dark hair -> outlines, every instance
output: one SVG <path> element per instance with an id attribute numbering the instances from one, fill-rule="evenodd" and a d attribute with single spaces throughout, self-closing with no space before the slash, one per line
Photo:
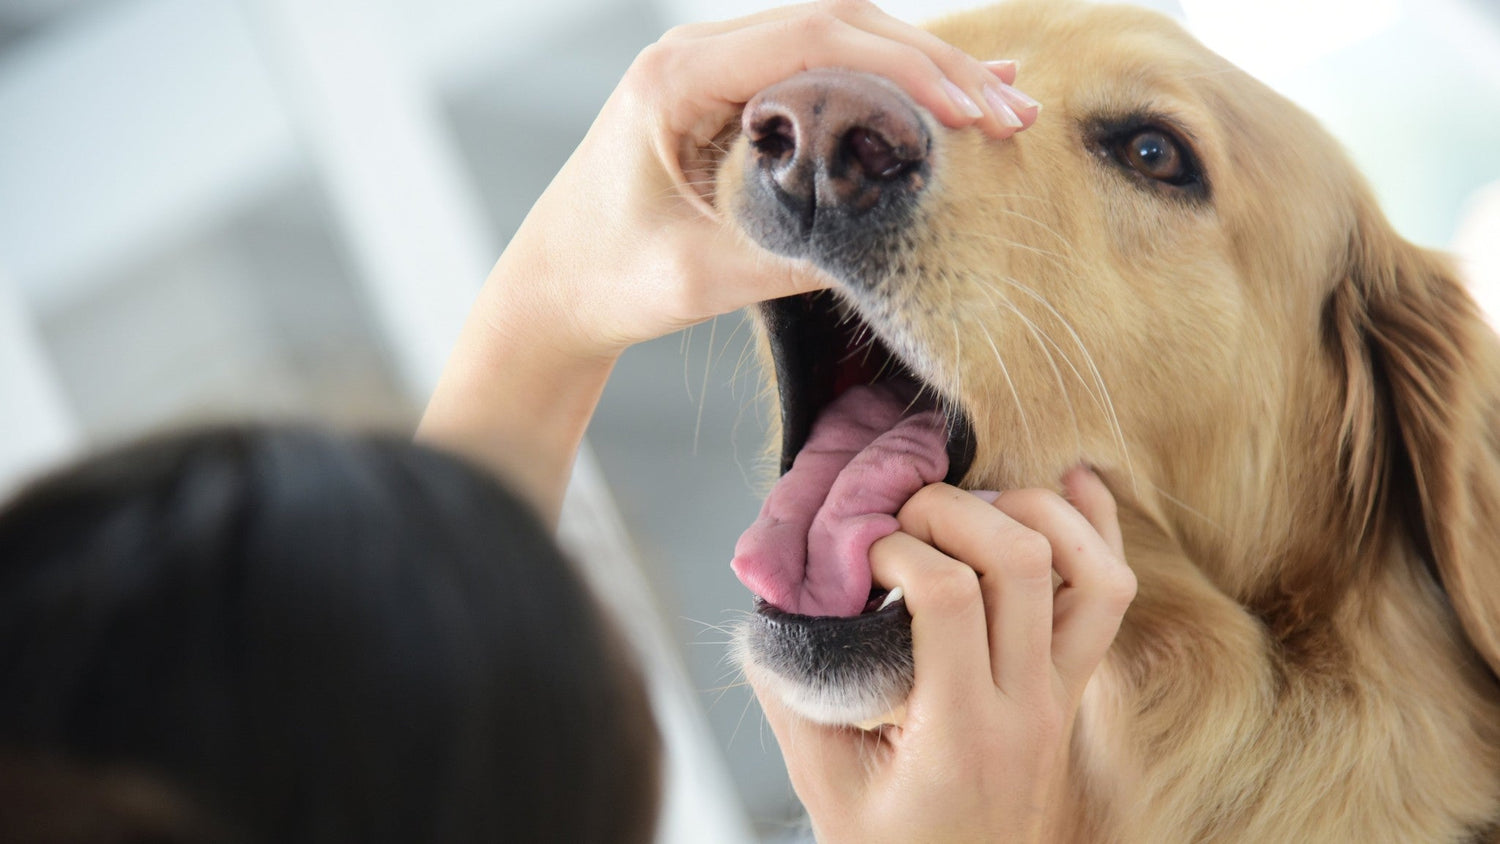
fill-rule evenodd
<path id="1" fill-rule="evenodd" d="M 613 625 L 529 509 L 488 475 L 449 455 L 391 438 L 342 436 L 306 429 L 218 429 L 161 439 L 102 456 L 34 486 L 0 514 L 0 754 L 16 759 L 57 758 L 86 770 L 133 770 L 175 788 L 234 840 L 297 842 L 646 841 L 652 836 L 658 804 L 660 743 L 642 680 Z M 0 839 L 4 837 L 5 798 L 0 797 Z"/>

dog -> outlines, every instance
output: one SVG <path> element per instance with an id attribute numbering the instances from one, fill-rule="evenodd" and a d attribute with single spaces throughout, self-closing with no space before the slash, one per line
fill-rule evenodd
<path id="1" fill-rule="evenodd" d="M 1070 840 L 1094 842 L 1500 841 L 1500 345 L 1446 260 L 1400 239 L 1339 147 L 1307 114 L 1196 42 L 1171 19 L 1136 8 L 1025 0 L 938 20 L 930 31 L 974 56 L 1016 58 L 1044 111 L 1035 126 L 1003 142 L 941 126 L 888 81 L 846 71 L 809 71 L 752 99 L 716 174 L 715 203 L 736 228 L 767 250 L 806 260 L 837 281 L 834 290 L 762 304 L 755 317 L 779 413 L 782 477 L 766 503 L 771 516 L 742 538 L 734 566 L 759 599 L 737 640 L 745 666 L 796 711 L 818 722 L 858 724 L 899 706 L 911 683 L 909 614 L 874 584 L 847 547 L 924 483 L 944 479 L 972 489 L 1049 486 L 1079 462 L 1095 467 L 1115 495 L 1138 594 L 1081 704 L 1071 751 Z M 904 462 L 881 454 L 849 475 L 796 460 L 809 441 L 854 436 L 863 457 L 904 426 L 928 432 Z"/>

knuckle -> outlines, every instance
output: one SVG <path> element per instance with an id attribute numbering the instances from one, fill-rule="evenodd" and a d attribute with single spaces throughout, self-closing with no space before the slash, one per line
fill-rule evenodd
<path id="1" fill-rule="evenodd" d="M 921 512 L 929 512 L 929 508 L 942 506 L 944 502 L 955 500 L 965 494 L 961 491 L 943 484 L 930 484 L 923 487 L 910 497 L 907 502 L 898 513 L 898 520 L 901 516 Z"/>
<path id="2" fill-rule="evenodd" d="M 941 490 L 932 485 L 927 485 L 919 489 L 908 501 L 909 504 L 914 502 L 919 506 L 926 505 L 931 500 L 936 500 L 934 497 L 940 494 Z"/>
<path id="3" fill-rule="evenodd" d="M 1052 547 L 1050 541 L 1040 533 L 1027 529 L 1008 536 L 1006 548 L 1006 571 L 1010 576 L 1023 579 L 1050 579 L 1052 568 Z"/>
<path id="4" fill-rule="evenodd" d="M 929 574 L 921 586 L 925 603 L 932 609 L 941 613 L 956 612 L 982 600 L 977 576 L 973 570 L 963 566 L 952 566 Z"/>
<path id="5" fill-rule="evenodd" d="M 1040 514 L 1052 515 L 1070 513 L 1074 511 L 1072 507 L 1060 494 L 1048 489 L 1033 489 L 1027 491 L 1027 502 L 1032 510 Z"/>
<path id="6" fill-rule="evenodd" d="M 1106 584 L 1106 598 L 1114 608 L 1122 612 L 1134 601 L 1138 591 L 1138 583 L 1134 572 L 1121 562 L 1117 562 L 1112 568 Z"/>
<path id="7" fill-rule="evenodd" d="M 868 0 L 821 0 L 818 6 L 822 11 L 834 17 L 844 19 L 857 18 L 868 14 L 873 7 L 873 3 Z"/>
<path id="8" fill-rule="evenodd" d="M 1007 510 L 1019 517 L 1031 519 L 1045 512 L 1050 507 L 1049 498 L 1056 498 L 1055 494 L 1047 490 L 1036 488 L 1028 488 L 1010 491 L 1004 493 L 1004 500 Z"/>
<path id="9" fill-rule="evenodd" d="M 934 58 L 939 64 L 958 67 L 963 67 L 973 61 L 966 52 L 959 48 L 945 41 L 938 48 Z"/>
<path id="10" fill-rule="evenodd" d="M 828 4 L 832 0 L 824 0 L 814 11 L 803 18 L 800 26 L 804 35 L 811 39 L 822 40 L 830 37 L 835 30 L 841 26 L 842 22 L 839 17 L 827 9 Z"/>
<path id="11" fill-rule="evenodd" d="M 647 46 L 637 55 L 630 68 L 628 75 L 647 85 L 654 85 L 658 81 L 669 76 L 675 53 L 673 43 L 664 39 Z"/>
<path id="12" fill-rule="evenodd" d="M 658 43 L 670 43 L 689 39 L 695 37 L 701 30 L 701 24 L 688 23 L 690 24 L 679 24 L 669 29 L 659 38 Z"/>

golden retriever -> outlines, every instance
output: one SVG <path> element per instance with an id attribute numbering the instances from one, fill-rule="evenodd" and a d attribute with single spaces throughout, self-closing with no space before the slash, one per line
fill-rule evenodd
<path id="1" fill-rule="evenodd" d="M 1197 43 L 1170 19 L 1139 9 L 1030 0 L 953 16 L 930 30 L 974 56 L 1019 59 L 1026 90 L 1046 104 L 1036 126 L 1006 141 L 943 128 L 886 82 L 835 71 L 803 75 L 753 102 L 717 176 L 716 201 L 747 235 L 771 250 L 807 259 L 839 281 L 834 292 L 765 304 L 758 319 L 781 405 L 784 473 L 769 503 L 775 535 L 746 535 L 735 564 L 762 601 L 740 637 L 745 661 L 807 718 L 854 724 L 897 705 L 910 685 L 909 616 L 857 570 L 863 518 L 888 518 L 912 487 L 944 477 L 974 489 L 1049 486 L 1080 461 L 1096 466 L 1116 497 L 1139 593 L 1082 704 L 1072 750 L 1072 840 L 1161 842 L 1500 841 L 1500 347 L 1446 261 L 1397 237 L 1338 146 L 1308 115 Z M 941 430 L 937 441 L 874 455 L 852 480 L 825 466 L 799 471 L 793 462 L 809 439 L 857 435 L 856 452 L 906 424 Z M 821 136 L 798 124 L 802 107 L 824 122 Z"/>

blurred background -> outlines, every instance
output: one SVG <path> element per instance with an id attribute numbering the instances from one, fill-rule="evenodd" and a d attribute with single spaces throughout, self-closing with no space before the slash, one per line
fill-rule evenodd
<path id="1" fill-rule="evenodd" d="M 166 427 L 224 418 L 318 419 L 360 428 L 411 429 L 470 300 L 488 268 L 637 52 L 677 22 L 730 17 L 772 4 L 748 0 L 0 0 L 0 495 L 37 470 L 88 448 Z M 723 625 L 750 602 L 726 565 L 736 537 L 756 514 L 765 418 L 738 317 L 629 351 L 604 397 L 570 503 L 570 532 L 582 555 L 641 563 L 606 566 L 600 575 L 631 604 L 635 631 L 651 654 L 674 757 L 666 841 L 800 840 L 806 833 L 768 729 L 725 656 Z M 1322 117 L 1374 182 L 1395 225 L 1414 241 L 1459 252 L 1484 303 L 1500 292 L 1500 10 L 1492 0 L 1163 0 L 1147 4 L 1184 20 L 1202 39 Z M 973 3 L 899 0 L 885 8 L 914 21 Z"/>

